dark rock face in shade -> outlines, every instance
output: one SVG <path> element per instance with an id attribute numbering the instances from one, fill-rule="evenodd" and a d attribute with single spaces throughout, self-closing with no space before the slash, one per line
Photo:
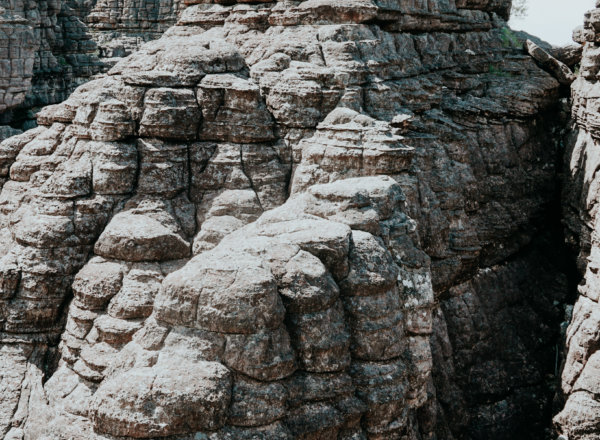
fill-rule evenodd
<path id="1" fill-rule="evenodd" d="M 87 27 L 74 13 L 63 0 L 0 0 L 0 116 L 0 140 L 16 134 L 15 129 L 22 130 L 35 125 L 34 114 L 40 107 L 64 101 L 75 88 L 102 70 L 103 63 L 96 57 L 97 47 L 90 37 Z"/>

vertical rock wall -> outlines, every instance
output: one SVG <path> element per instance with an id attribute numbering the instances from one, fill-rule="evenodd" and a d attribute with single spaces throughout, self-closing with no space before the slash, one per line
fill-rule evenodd
<path id="1" fill-rule="evenodd" d="M 73 90 L 101 70 L 101 64 L 95 55 L 97 47 L 90 39 L 85 26 L 70 10 L 63 1 L 1 0 L 0 6 L 3 10 L 1 42 L 3 52 L 2 61 L 2 81 L 9 81 L 0 85 L 0 125 L 11 125 L 16 128 L 29 128 L 34 118 L 34 111 L 46 105 L 58 103 L 66 99 Z"/>
<path id="2" fill-rule="evenodd" d="M 166 29 L 175 24 L 179 12 L 190 4 L 197 3 L 196 1 L 166 0 L 68 0 L 67 3 L 87 26 L 93 39 L 97 45 L 100 58 L 108 65 L 112 65 L 121 58 L 134 52 L 145 42 L 159 38 Z"/>
<path id="3" fill-rule="evenodd" d="M 598 169 L 600 165 L 598 153 L 600 147 L 598 121 L 599 110 L 598 75 L 600 69 L 599 54 L 600 9 L 594 9 L 585 14 L 585 25 L 574 32 L 574 38 L 584 45 L 579 76 L 572 86 L 573 103 L 572 114 L 574 123 L 573 132 L 569 140 L 566 162 L 565 190 L 563 196 L 563 214 L 569 240 L 577 256 L 577 265 L 583 279 L 578 289 L 578 296 L 572 311 L 571 321 L 566 334 L 565 360 L 562 375 L 561 389 L 563 398 L 560 403 L 560 412 L 554 419 L 557 430 L 569 439 L 592 439 L 600 437 L 600 403 L 599 399 L 600 355 L 600 311 L 599 298 L 600 286 L 598 282 L 599 240 L 598 208 L 599 182 Z"/>
<path id="4" fill-rule="evenodd" d="M 33 29 L 28 25 L 28 21 L 2 8 L 0 12 L 0 24 L 2 32 L 2 38 L 0 42 L 0 47 L 2 51 L 2 64 L 0 104 L 0 112 L 5 112 L 8 108 L 12 108 L 24 101 L 25 96 L 29 89 L 33 75 L 35 45 Z"/>

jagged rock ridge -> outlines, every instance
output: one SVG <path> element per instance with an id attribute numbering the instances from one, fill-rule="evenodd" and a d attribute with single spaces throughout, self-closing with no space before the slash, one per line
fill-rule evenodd
<path id="1" fill-rule="evenodd" d="M 568 289 L 560 267 L 544 252 L 548 225 L 543 221 L 556 195 L 557 143 L 552 140 L 560 85 L 505 35 L 509 1 L 354 1 L 311 0 L 303 1 L 188 5 L 165 34 L 116 64 L 107 74 L 78 88 L 64 103 L 44 108 L 37 116 L 39 127 L 0 143 L 0 277 L 2 362 L 12 374 L 0 378 L 0 385 L 11 397 L 0 402 L 0 431 L 10 439 L 129 438 L 292 439 L 509 438 L 528 428 L 531 438 L 542 438 L 549 419 L 550 395 L 545 382 L 557 335 L 550 324 L 561 319 L 560 301 Z"/>

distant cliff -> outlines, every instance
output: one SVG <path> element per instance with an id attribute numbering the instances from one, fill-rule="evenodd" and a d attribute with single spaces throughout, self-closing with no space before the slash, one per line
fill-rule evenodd
<path id="1" fill-rule="evenodd" d="M 85 82 L 101 70 L 102 64 L 95 55 L 97 48 L 87 32 L 85 24 L 75 17 L 62 0 L 0 0 L 0 68 L 2 73 L 0 83 L 0 127 L 0 136 L 7 131 L 8 126 L 21 129 L 30 127 L 34 117 L 33 111 L 49 104 L 54 104 L 65 100 L 77 86 Z"/>

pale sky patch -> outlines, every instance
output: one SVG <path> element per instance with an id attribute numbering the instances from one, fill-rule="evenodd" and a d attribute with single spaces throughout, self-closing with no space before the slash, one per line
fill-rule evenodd
<path id="1" fill-rule="evenodd" d="M 594 8 L 595 4 L 595 0 L 528 0 L 528 9 L 526 17 L 512 20 L 509 22 L 512 29 L 525 31 L 542 39 L 554 45 L 560 46 L 573 43 L 572 38 L 572 32 L 574 28 L 583 24 L 583 16 L 586 11 Z"/>

